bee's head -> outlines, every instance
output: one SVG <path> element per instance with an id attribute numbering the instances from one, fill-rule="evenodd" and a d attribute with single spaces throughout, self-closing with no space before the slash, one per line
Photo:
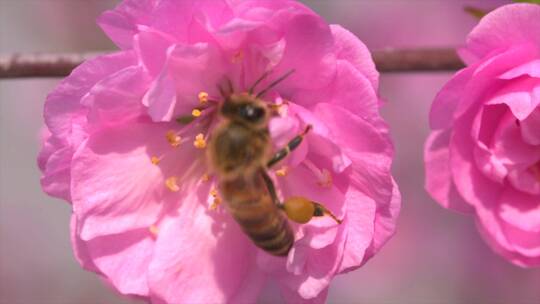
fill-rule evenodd
<path id="1" fill-rule="evenodd" d="M 223 116 L 231 120 L 249 125 L 260 125 L 266 123 L 268 114 L 268 111 L 265 103 L 255 97 L 255 96 L 243 93 L 245 94 L 232 94 L 227 97 L 226 98 L 221 107 L 220 111 Z"/>

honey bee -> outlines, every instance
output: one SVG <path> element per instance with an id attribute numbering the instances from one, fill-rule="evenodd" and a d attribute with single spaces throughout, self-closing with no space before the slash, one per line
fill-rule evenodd
<path id="1" fill-rule="evenodd" d="M 217 176 L 219 192 L 226 203 L 227 209 L 242 229 L 252 240 L 256 246 L 275 256 L 286 256 L 294 244 L 294 234 L 288 219 L 300 223 L 308 223 L 312 217 L 327 215 L 341 223 L 331 212 L 322 205 L 303 197 L 291 197 L 281 203 L 278 198 L 274 184 L 267 170 L 283 159 L 292 151 L 300 145 L 304 137 L 311 129 L 310 125 L 306 126 L 304 131 L 292 138 L 286 146 L 272 154 L 272 143 L 268 127 L 273 111 L 272 106 L 261 98 L 270 89 L 289 76 L 292 70 L 273 82 L 266 88 L 257 94 L 253 93 L 254 88 L 269 74 L 263 74 L 247 92 L 235 93 L 231 82 L 227 91 L 220 88 L 223 99 L 217 111 L 221 121 L 209 137 L 208 159 Z"/>

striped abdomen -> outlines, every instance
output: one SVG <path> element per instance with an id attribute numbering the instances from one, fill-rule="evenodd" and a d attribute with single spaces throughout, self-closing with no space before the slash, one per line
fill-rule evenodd
<path id="1" fill-rule="evenodd" d="M 278 256 L 286 256 L 294 242 L 294 236 L 291 228 L 285 216 L 272 200 L 269 195 L 263 180 L 259 173 L 252 176 L 241 176 L 231 180 L 221 182 L 220 186 L 221 192 L 226 202 L 230 213 L 240 225 L 242 229 L 253 241 L 257 246 L 271 254 Z"/>

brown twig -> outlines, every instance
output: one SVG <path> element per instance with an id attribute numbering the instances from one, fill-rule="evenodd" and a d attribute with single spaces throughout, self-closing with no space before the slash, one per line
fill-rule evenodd
<path id="1" fill-rule="evenodd" d="M 85 60 L 99 55 L 99 53 L 73 53 L 51 54 L 27 53 L 14 54 L 0 55 L 0 79 L 38 77 L 62 77 L 67 75 L 77 66 Z M 454 49 L 384 49 L 373 51 L 372 55 L 378 70 L 381 72 L 416 72 L 439 71 L 450 71 L 462 68 L 463 64 L 457 55 Z"/>
<path id="2" fill-rule="evenodd" d="M 385 49 L 372 51 L 372 55 L 377 68 L 381 72 L 423 72 L 446 71 L 454 71 L 463 68 L 464 64 L 458 56 L 455 49 L 447 48 L 439 49 Z"/>

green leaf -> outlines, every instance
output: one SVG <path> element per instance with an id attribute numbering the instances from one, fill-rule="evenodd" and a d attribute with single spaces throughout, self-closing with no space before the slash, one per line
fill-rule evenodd
<path id="1" fill-rule="evenodd" d="M 489 13 L 489 11 L 474 7 L 470 6 L 466 6 L 465 8 L 464 6 L 464 11 L 468 13 L 474 17 L 478 19 L 480 19 Z"/>
<path id="2" fill-rule="evenodd" d="M 512 2 L 523 3 L 527 3 L 540 4 L 540 0 L 515 0 Z"/>
<path id="3" fill-rule="evenodd" d="M 176 117 L 176 122 L 180 124 L 185 125 L 191 123 L 193 120 L 194 122 L 195 117 L 191 115 L 184 115 L 186 116 L 181 116 L 177 118 Z"/>

